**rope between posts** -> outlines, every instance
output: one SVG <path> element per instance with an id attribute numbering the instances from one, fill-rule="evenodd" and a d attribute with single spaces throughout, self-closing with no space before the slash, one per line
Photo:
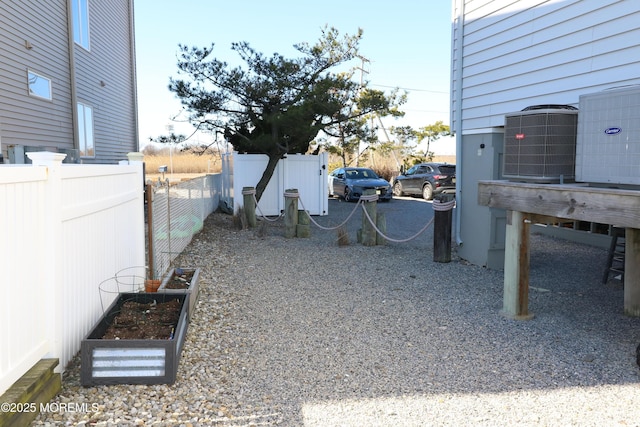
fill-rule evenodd
<path id="1" fill-rule="evenodd" d="M 373 194 L 369 195 L 364 195 L 360 196 L 359 200 L 362 201 L 366 202 L 370 202 L 377 201 L 379 198 L 377 194 Z"/>
<path id="2" fill-rule="evenodd" d="M 385 239 L 392 242 L 398 243 L 402 243 L 407 242 L 416 238 L 421 234 L 434 222 L 434 217 L 419 231 L 414 235 L 405 239 L 394 239 L 387 236 L 380 231 L 374 222 L 369 215 L 369 214 L 363 205 L 363 210 L 366 217 L 377 233 Z"/>
<path id="3" fill-rule="evenodd" d="M 253 194 L 253 198 L 256 208 L 260 214 L 261 217 L 265 220 L 269 222 L 275 222 L 282 218 L 284 214 L 282 213 L 278 216 L 272 219 L 264 215 L 259 206 L 257 199 L 255 195 L 255 191 L 253 191 L 253 193 L 248 192 L 247 194 Z"/>
<path id="4" fill-rule="evenodd" d="M 326 227 L 321 225 L 314 220 L 310 213 L 305 207 L 300 197 L 300 203 L 303 209 L 307 214 L 311 222 L 319 228 L 323 230 L 329 231 L 337 229 L 343 226 L 349 221 L 356 211 L 361 204 L 363 200 L 358 200 L 353 210 L 343 222 L 337 226 L 333 227 Z"/>
<path id="5" fill-rule="evenodd" d="M 385 239 L 391 242 L 400 243 L 405 243 L 418 237 L 432 225 L 434 218 L 431 218 L 425 226 L 414 235 L 403 239 L 394 239 L 384 234 L 377 226 L 370 216 L 363 204 L 369 202 L 377 201 L 379 198 L 377 194 L 367 195 L 362 195 L 358 200 L 352 211 L 342 223 L 334 227 L 325 227 L 315 221 L 310 213 L 306 208 L 298 192 L 284 192 L 284 197 L 293 198 L 297 198 L 304 211 L 308 216 L 310 220 L 314 225 L 323 230 L 329 231 L 337 229 L 345 225 L 350 220 L 357 210 L 359 206 L 362 206 L 365 216 L 376 232 Z M 252 195 L 257 209 L 260 214 L 265 220 L 273 222 L 277 221 L 285 215 L 282 212 L 278 217 L 271 219 L 264 215 L 260 209 L 255 195 L 256 193 L 255 189 L 243 190 L 242 195 Z M 455 205 L 455 200 L 448 202 L 438 202 L 434 200 L 432 206 L 434 211 L 447 211 L 452 209 Z"/>
<path id="6" fill-rule="evenodd" d="M 448 202 L 439 202 L 435 200 L 434 200 L 432 204 L 433 210 L 436 211 L 448 211 L 452 209 L 455 205 L 455 200 L 452 200 Z"/>

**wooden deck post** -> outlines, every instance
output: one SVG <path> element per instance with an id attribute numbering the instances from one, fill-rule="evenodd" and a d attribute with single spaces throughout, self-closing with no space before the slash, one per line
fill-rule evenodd
<path id="1" fill-rule="evenodd" d="M 624 279 L 624 313 L 629 316 L 640 317 L 640 230 L 633 228 L 625 228 L 625 256 Z"/>
<path id="2" fill-rule="evenodd" d="M 514 211 L 507 211 L 507 218 L 505 248 L 504 283 L 503 306 L 503 312 L 506 316 L 521 320 L 526 320 L 534 317 L 528 311 L 529 273 L 529 224 L 526 220 L 526 216 L 522 212 Z"/>

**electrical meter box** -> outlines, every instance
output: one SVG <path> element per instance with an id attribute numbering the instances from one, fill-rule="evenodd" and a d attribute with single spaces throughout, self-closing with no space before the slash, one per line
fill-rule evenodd
<path id="1" fill-rule="evenodd" d="M 640 186 L 640 85 L 610 89 L 595 93 L 580 95 L 579 102 L 578 133 L 576 147 L 576 181 L 588 183 L 630 186 Z"/>

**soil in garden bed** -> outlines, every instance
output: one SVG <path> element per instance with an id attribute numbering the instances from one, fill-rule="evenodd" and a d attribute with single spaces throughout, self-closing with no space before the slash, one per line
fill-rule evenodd
<path id="1" fill-rule="evenodd" d="M 188 288 L 195 273 L 195 270 L 174 269 L 174 272 L 169 279 L 165 287 L 167 289 L 186 289 Z"/>
<path id="2" fill-rule="evenodd" d="M 166 302 L 156 303 L 141 303 L 133 301 L 127 301 L 123 303 L 118 314 L 114 318 L 112 323 L 107 329 L 102 339 L 172 339 L 180 314 L 182 305 L 182 301 L 178 299 L 174 299 Z"/>

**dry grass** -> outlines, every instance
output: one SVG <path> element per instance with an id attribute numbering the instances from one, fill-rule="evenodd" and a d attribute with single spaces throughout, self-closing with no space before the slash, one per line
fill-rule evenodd
<path id="1" fill-rule="evenodd" d="M 456 156 L 454 155 L 445 155 L 441 156 L 435 155 L 433 161 L 436 162 L 440 162 L 444 163 L 455 164 L 456 162 Z"/>
<path id="2" fill-rule="evenodd" d="M 186 174 L 203 173 L 219 173 L 221 170 L 221 163 L 219 158 L 204 155 L 200 156 L 195 154 L 187 153 L 175 153 L 171 156 L 167 155 L 145 155 L 144 159 L 146 170 L 152 174 L 157 173 L 159 166 L 167 165 L 168 173 Z"/>
<path id="3" fill-rule="evenodd" d="M 178 152 L 170 156 L 166 154 L 145 154 L 144 159 L 146 171 L 146 180 L 155 180 L 161 176 L 158 172 L 159 166 L 167 166 L 167 174 L 170 174 L 171 180 L 190 179 L 208 173 L 221 173 L 221 161 L 217 156 L 207 155 L 198 155 L 191 153 L 182 153 Z M 375 159 L 365 159 L 360 165 L 364 167 L 371 167 L 384 178 L 389 180 L 398 174 L 398 168 L 395 159 L 387 157 L 376 156 Z M 342 167 L 342 160 L 336 156 L 330 156 L 328 172 L 338 167 Z M 455 164 L 456 160 L 456 155 L 451 156 L 435 156 L 433 162 L 443 162 Z"/>

